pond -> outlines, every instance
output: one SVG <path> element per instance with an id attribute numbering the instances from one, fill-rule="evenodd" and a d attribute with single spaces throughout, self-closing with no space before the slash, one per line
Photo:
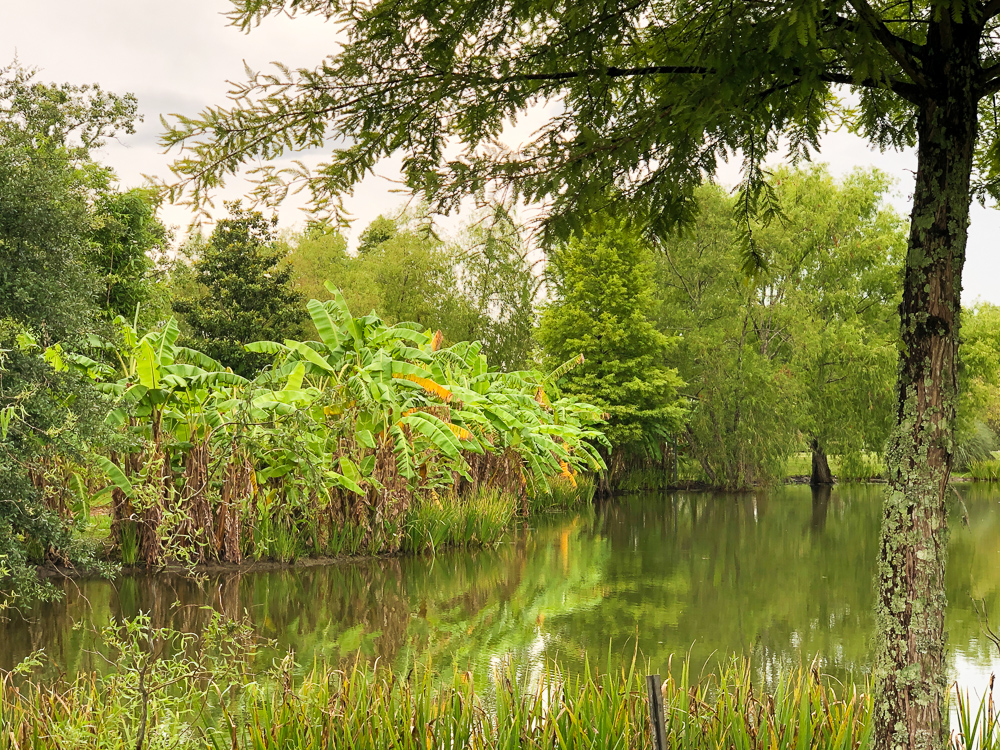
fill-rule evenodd
<path id="1" fill-rule="evenodd" d="M 626 497 L 582 512 L 547 516 L 520 527 L 497 549 L 420 558 L 394 558 L 212 575 L 196 580 L 174 575 L 128 576 L 115 581 L 64 581 L 65 600 L 41 606 L 0 626 L 0 668 L 8 669 L 36 649 L 44 649 L 55 670 L 73 672 L 104 669 L 104 662 L 93 653 L 91 626 L 150 610 L 154 623 L 197 632 L 213 608 L 235 617 L 246 613 L 260 634 L 276 643 L 263 658 L 279 658 L 290 648 L 305 669 L 317 658 L 333 661 L 362 657 L 404 669 L 415 659 L 431 659 L 438 667 L 454 664 L 485 677 L 489 666 L 509 657 L 520 672 L 536 670 L 550 656 L 571 670 L 622 665 L 634 659 L 661 673 L 687 656 L 697 669 L 738 653 L 750 655 L 763 678 L 818 657 L 823 671 L 845 680 L 867 671 L 874 595 L 872 582 L 880 519 L 881 487 L 847 484 L 818 493 L 799 485 L 740 495 L 684 492 Z M 987 485 L 957 485 L 964 504 L 955 503 L 947 578 L 951 676 L 972 688 L 983 686 L 1000 663 L 996 648 L 982 636 L 973 600 L 985 601 L 996 625 L 1000 624 L 1000 491 Z"/>

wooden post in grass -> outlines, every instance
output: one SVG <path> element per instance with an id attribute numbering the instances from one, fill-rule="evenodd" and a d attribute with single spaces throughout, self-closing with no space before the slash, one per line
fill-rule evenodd
<path id="1" fill-rule="evenodd" d="M 661 688 L 662 683 L 660 674 L 648 675 L 646 679 L 650 717 L 652 750 L 666 750 L 663 703 Z"/>

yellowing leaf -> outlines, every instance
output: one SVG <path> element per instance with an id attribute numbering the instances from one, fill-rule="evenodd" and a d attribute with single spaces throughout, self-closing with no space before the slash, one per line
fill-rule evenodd
<path id="1" fill-rule="evenodd" d="M 570 469 L 566 461 L 560 461 L 559 463 L 562 470 L 561 476 L 568 479 L 571 483 L 574 488 L 576 488 L 577 484 L 574 473 Z"/>
<path id="2" fill-rule="evenodd" d="M 418 384 L 428 392 L 434 394 L 442 400 L 448 402 L 452 397 L 452 392 L 448 389 L 440 385 L 433 380 L 412 374 L 405 374 L 394 373 L 393 377 L 397 379 L 404 379 Z"/>

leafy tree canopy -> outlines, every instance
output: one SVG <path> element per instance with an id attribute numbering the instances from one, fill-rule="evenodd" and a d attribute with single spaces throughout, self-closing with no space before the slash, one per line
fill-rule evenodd
<path id="1" fill-rule="evenodd" d="M 244 163 L 310 147 L 330 149 L 331 138 L 350 137 L 315 174 L 264 167 L 257 171 L 260 197 L 280 198 L 288 180 L 307 179 L 319 207 L 337 211 L 342 195 L 383 158 L 401 151 L 407 183 L 431 199 L 434 210 L 454 210 L 459 194 L 479 194 L 492 186 L 508 186 L 527 201 L 551 201 L 551 216 L 575 224 L 579 207 L 606 204 L 609 194 L 667 224 L 692 215 L 694 185 L 734 155 L 744 160 L 744 210 L 752 212 L 769 206 L 762 161 L 783 149 L 791 158 L 808 157 L 827 128 L 844 120 L 883 149 L 913 146 L 917 139 L 917 110 L 924 91 L 936 83 L 931 58 L 956 30 L 981 35 L 980 70 L 970 83 L 980 97 L 1000 89 L 1000 67 L 995 67 L 997 3 L 954 0 L 909 3 L 805 0 L 764 4 L 748 1 L 537 4 L 520 0 L 343 3 L 327 0 L 233 0 L 232 23 L 246 30 L 279 13 L 322 14 L 349 27 L 350 40 L 317 67 L 254 74 L 237 92 L 230 107 L 211 107 L 195 117 L 177 116 L 163 142 L 194 149 L 175 163 L 176 172 L 200 199 Z M 558 103 L 559 110 L 529 142 L 513 152 L 499 140 L 505 124 L 546 103 Z M 997 133 L 985 126 L 978 159 L 980 195 L 997 192 L 998 160 L 990 146 Z M 852 87 L 859 99 L 850 105 L 840 97 L 838 86 Z"/>
<path id="2" fill-rule="evenodd" d="M 390 323 L 410 321 L 443 333 L 446 341 L 480 340 L 490 361 L 505 371 L 525 368 L 533 344 L 534 308 L 539 282 L 532 270 L 523 233 L 506 209 L 497 207 L 467 225 L 455 240 L 441 238 L 428 228 L 420 211 L 409 211 L 394 217 L 380 216 L 361 232 L 357 254 L 349 254 L 344 236 L 330 224 L 314 224 L 301 234 L 287 238 L 294 285 L 307 297 L 322 300 L 330 297 L 324 282 L 333 280 L 353 309 L 373 311 Z"/>
<path id="3" fill-rule="evenodd" d="M 650 452 L 680 427 L 683 411 L 678 401 L 677 390 L 682 383 L 675 370 L 667 367 L 667 355 L 673 342 L 655 328 L 647 315 L 654 306 L 650 247 L 628 222 L 602 219 L 554 251 L 549 271 L 554 301 L 544 309 L 536 335 L 552 367 L 582 355 L 584 360 L 568 372 L 561 382 L 565 391 L 578 395 L 604 409 L 610 417 L 605 432 L 612 445 L 626 452 Z"/>
<path id="4" fill-rule="evenodd" d="M 110 191 L 98 197 L 92 209 L 92 245 L 88 261 L 99 281 L 98 304 L 112 317 L 118 314 L 132 321 L 138 313 L 144 321 L 157 322 L 164 305 L 153 256 L 162 253 L 168 240 L 168 232 L 156 215 L 158 200 L 151 190 L 139 188 L 122 192 Z"/>
<path id="5" fill-rule="evenodd" d="M 498 206 L 466 227 L 454 248 L 461 292 L 466 299 L 469 312 L 465 338 L 481 340 L 485 350 L 501 370 L 516 370 L 525 368 L 534 344 L 535 310 L 541 279 L 535 272 L 523 231 L 505 207 Z"/>
<path id="6" fill-rule="evenodd" d="M 961 361 L 962 393 L 958 411 L 957 440 L 957 459 L 960 466 L 965 467 L 972 461 L 992 458 L 991 453 L 997 446 L 997 436 L 1000 432 L 1000 307 L 986 303 L 979 303 L 964 311 L 962 356 Z"/>
<path id="7" fill-rule="evenodd" d="M 274 229 L 275 220 L 269 221 L 259 212 L 243 209 L 238 202 L 228 204 L 230 217 L 219 221 L 193 267 L 197 288 L 196 295 L 175 301 L 174 310 L 183 316 L 190 331 L 189 338 L 196 348 L 242 375 L 249 376 L 268 363 L 266 356 L 244 350 L 244 345 L 261 339 L 282 340 L 297 334 L 305 317 L 302 296 L 291 286 L 292 268 L 286 261 L 284 249 L 276 244 Z"/>
<path id="8" fill-rule="evenodd" d="M 790 337 L 789 363 L 796 375 L 803 398 L 803 410 L 797 425 L 819 451 L 848 454 L 866 451 L 882 453 L 894 422 L 894 400 L 899 332 L 900 274 L 906 247 L 905 222 L 885 203 L 891 180 L 881 172 L 857 170 L 839 183 L 822 166 L 800 171 L 778 170 L 775 175 L 776 188 L 785 217 L 759 232 L 760 247 L 774 265 L 759 283 L 761 299 L 775 299 L 788 313 L 782 334 Z"/>
<path id="9" fill-rule="evenodd" d="M 698 220 L 684 236 L 668 235 L 659 239 L 658 274 L 662 304 L 659 322 L 661 330 L 681 333 L 676 362 L 694 404 L 687 426 L 688 446 L 712 483 L 728 487 L 744 487 L 782 478 L 788 453 L 802 448 L 800 434 L 818 450 L 846 454 L 883 450 L 892 424 L 898 331 L 898 277 L 905 240 L 900 219 L 883 204 L 889 180 L 878 172 L 856 172 L 838 184 L 822 166 L 800 171 L 780 170 L 775 173 L 776 191 L 785 212 L 784 219 L 758 231 L 757 245 L 770 259 L 769 267 L 749 280 L 740 273 L 741 258 L 731 196 L 711 185 L 697 190 Z"/>
<path id="10" fill-rule="evenodd" d="M 0 583 L 15 600 L 31 595 L 55 593 L 52 588 L 41 586 L 29 564 L 48 560 L 79 561 L 85 557 L 52 505 L 61 493 L 60 476 L 51 476 L 49 459 L 56 451 L 69 459 L 80 456 L 83 439 L 98 430 L 104 418 L 96 394 L 61 362 L 60 347 L 81 346 L 97 322 L 96 285 L 87 263 L 91 248 L 91 202 L 111 186 L 112 174 L 92 161 L 90 152 L 115 132 L 131 132 L 136 100 L 106 93 L 95 87 L 37 83 L 34 72 L 14 64 L 0 70 Z"/>

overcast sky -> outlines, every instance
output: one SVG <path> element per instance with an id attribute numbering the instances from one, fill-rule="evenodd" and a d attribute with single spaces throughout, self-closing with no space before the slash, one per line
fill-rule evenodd
<path id="1" fill-rule="evenodd" d="M 243 81 L 245 63 L 256 69 L 266 68 L 274 60 L 293 66 L 312 66 L 336 48 L 336 28 L 316 18 L 271 18 L 247 35 L 229 26 L 224 14 L 230 6 L 226 0 L 34 0 L 30 3 L 0 0 L 0 66 L 17 57 L 23 65 L 39 68 L 41 81 L 96 83 L 109 90 L 135 93 L 144 119 L 135 134 L 109 144 L 98 158 L 115 169 L 125 187 L 141 184 L 144 174 L 166 176 L 172 156 L 163 154 L 157 144 L 161 114 L 177 112 L 193 115 L 209 104 L 224 103 L 228 80 Z M 828 163 L 835 174 L 843 174 L 858 166 L 878 166 L 898 180 L 894 203 L 903 214 L 907 213 L 915 166 L 913 153 L 880 153 L 870 150 L 862 140 L 842 132 L 826 136 L 819 159 Z M 982 300 L 1000 304 L 1000 259 L 995 251 L 1000 227 L 1000 212 L 974 206 L 965 276 L 965 303 Z M 390 163 L 379 169 L 379 176 L 366 179 L 345 203 L 357 220 L 351 232 L 356 234 L 374 217 L 403 204 L 407 198 L 399 193 L 397 166 Z M 278 213 L 283 227 L 293 227 L 305 220 L 294 199 Z M 162 211 L 165 222 L 183 229 L 192 218 L 184 208 L 169 206 Z M 238 197 L 246 186 L 234 181 L 222 197 Z M 734 170 L 719 175 L 722 182 L 731 184 L 737 178 Z M 529 134 L 530 128 L 518 127 L 517 135 Z M 443 222 L 446 228 L 458 226 L 454 220 Z"/>

